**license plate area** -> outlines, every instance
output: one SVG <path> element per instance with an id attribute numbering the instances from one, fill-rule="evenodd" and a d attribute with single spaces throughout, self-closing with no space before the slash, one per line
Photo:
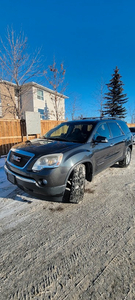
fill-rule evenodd
<path id="1" fill-rule="evenodd" d="M 7 178 L 12 184 L 16 184 L 16 179 L 14 175 L 9 173 L 7 174 Z"/>

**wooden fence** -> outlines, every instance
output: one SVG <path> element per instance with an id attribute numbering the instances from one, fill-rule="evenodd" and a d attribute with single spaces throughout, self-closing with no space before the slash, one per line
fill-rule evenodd
<path id="1" fill-rule="evenodd" d="M 135 127 L 135 123 L 128 123 L 128 125 L 127 123 L 128 127 Z"/>
<path id="2" fill-rule="evenodd" d="M 6 155 L 12 146 L 17 143 L 22 142 L 27 140 L 26 131 L 26 125 L 24 120 L 0 120 L 0 156 L 2 155 Z M 43 135 L 48 131 L 62 122 L 63 121 L 54 121 L 46 120 L 48 121 L 41 120 L 41 137 Z M 32 139 L 40 136 L 40 135 L 32 135 L 27 137 L 30 139 Z"/>

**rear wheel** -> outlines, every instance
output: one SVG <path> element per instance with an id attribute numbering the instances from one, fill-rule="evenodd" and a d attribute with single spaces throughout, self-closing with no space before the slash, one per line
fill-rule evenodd
<path id="1" fill-rule="evenodd" d="M 124 159 L 123 160 L 119 162 L 120 167 L 126 167 L 130 164 L 131 158 L 131 149 L 128 147 L 127 147 Z"/>
<path id="2" fill-rule="evenodd" d="M 83 200 L 84 193 L 85 187 L 85 173 L 86 175 L 85 165 L 81 164 L 79 164 L 79 165 L 75 167 L 68 181 L 67 185 L 69 192 L 69 194 L 68 201 L 74 203 L 78 203 L 82 200 Z"/>

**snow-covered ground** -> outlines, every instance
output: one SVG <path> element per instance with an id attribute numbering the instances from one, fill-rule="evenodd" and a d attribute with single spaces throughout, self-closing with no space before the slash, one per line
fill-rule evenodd
<path id="1" fill-rule="evenodd" d="M 63 299 L 70 300 L 81 299 L 85 300 L 106 299 L 113 300 L 118 299 L 133 300 L 135 288 L 134 283 L 134 238 L 135 234 L 134 227 L 135 205 L 135 149 L 133 149 L 131 164 L 128 168 L 118 168 L 117 165 L 104 171 L 93 178 L 92 182 L 88 183 L 85 193 L 84 200 L 77 205 L 66 203 L 58 203 L 40 200 L 28 195 L 7 181 L 4 171 L 5 158 L 0 158 L 0 232 L 1 288 L 1 300 L 20 300 L 32 299 L 38 300 L 49 299 L 54 300 Z"/>
<path id="2" fill-rule="evenodd" d="M 6 175 L 4 170 L 5 158 L 3 157 L 4 158 L 0 158 L 0 186 L 1 188 L 6 187 L 6 186 L 8 183 L 7 178 L 6 180 Z"/>
<path id="3" fill-rule="evenodd" d="M 0 168 L 4 168 L 2 167 L 4 166 L 6 157 L 1 157 L 0 160 Z"/>
<path id="4" fill-rule="evenodd" d="M 17 187 L 15 186 L 7 180 L 7 178 L 6 174 L 4 170 L 4 166 L 6 158 L 7 157 L 1 157 L 0 160 L 0 195 L 1 197 L 5 197 L 6 195 L 7 193 L 7 195 L 11 192 Z"/>

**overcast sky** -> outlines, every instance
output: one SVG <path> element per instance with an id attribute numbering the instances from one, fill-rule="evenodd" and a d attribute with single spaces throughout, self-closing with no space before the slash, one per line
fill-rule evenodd
<path id="1" fill-rule="evenodd" d="M 21 29 L 28 38 L 29 52 L 32 53 L 38 48 L 42 47 L 41 51 L 45 62 L 45 68 L 52 63 L 54 55 L 58 66 L 63 61 L 66 69 L 66 76 L 65 81 L 68 85 L 65 93 L 69 98 L 66 102 L 67 117 L 71 118 L 72 103 L 76 98 L 76 105 L 80 110 L 76 111 L 76 115 L 91 116 L 99 115 L 97 101 L 101 80 L 108 84 L 116 66 L 118 66 L 124 85 L 124 92 L 127 93 L 129 100 L 126 106 L 128 113 L 126 121 L 130 122 L 129 106 L 131 110 L 135 109 L 135 0 L 80 0 L 14 0 L 7 0 L 0 3 L 0 35 L 4 41 L 6 33 L 7 26 L 12 27 L 18 33 Z"/>

